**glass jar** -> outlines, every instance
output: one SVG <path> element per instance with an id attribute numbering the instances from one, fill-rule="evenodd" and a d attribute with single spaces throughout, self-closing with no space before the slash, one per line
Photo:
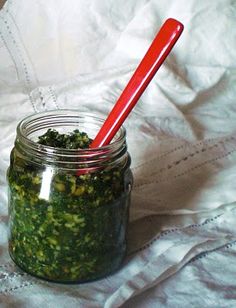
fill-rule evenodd
<path id="1" fill-rule="evenodd" d="M 94 138 L 104 120 L 93 115 L 70 110 L 59 110 L 31 115 L 19 123 L 14 147 L 11 153 L 10 166 L 8 170 L 9 196 L 9 253 L 14 262 L 25 271 L 35 276 L 55 282 L 82 282 L 94 280 L 110 274 L 119 268 L 126 253 L 126 240 L 132 179 L 132 174 L 130 168 L 131 159 L 127 150 L 125 129 L 121 128 L 110 145 L 94 149 L 63 149 L 46 146 L 37 143 L 38 137 L 45 133 L 48 128 L 55 129 L 59 132 L 67 133 L 77 129 L 88 134 L 90 138 Z"/>

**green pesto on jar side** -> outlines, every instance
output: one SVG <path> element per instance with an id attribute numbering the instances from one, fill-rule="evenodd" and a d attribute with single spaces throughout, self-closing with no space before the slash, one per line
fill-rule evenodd
<path id="1" fill-rule="evenodd" d="M 82 174 L 78 176 L 75 171 L 49 167 L 45 165 L 39 165 L 27 160 L 14 149 L 11 154 L 11 163 L 8 171 L 9 191 L 9 251 L 12 258 L 19 267 L 31 274 L 48 280 L 62 282 L 82 282 L 100 278 L 116 270 L 120 265 L 125 255 L 126 247 L 126 234 L 130 197 L 130 186 L 132 182 L 132 176 L 129 168 L 130 162 L 129 157 L 126 161 L 108 168 L 104 168 L 98 172 Z M 60 134 L 53 130 L 49 130 L 37 141 L 42 145 L 71 149 L 80 147 L 86 149 L 92 141 L 85 133 L 81 133 L 77 130 L 70 134 Z"/>

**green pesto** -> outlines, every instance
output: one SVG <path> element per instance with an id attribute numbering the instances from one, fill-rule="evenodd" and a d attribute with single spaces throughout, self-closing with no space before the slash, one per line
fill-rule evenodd
<path id="1" fill-rule="evenodd" d="M 77 148 L 83 149 L 88 148 L 92 141 L 85 132 L 81 132 L 77 129 L 72 132 L 73 133 L 65 134 L 61 134 L 55 130 L 53 129 L 48 129 L 46 133 L 38 138 L 38 143 L 43 145 L 60 148 L 69 149 L 79 149 Z"/>
<path id="2" fill-rule="evenodd" d="M 50 194 L 46 199 L 40 197 L 40 191 L 46 166 L 39 166 L 23 159 L 13 149 L 11 156 L 11 164 L 8 172 L 9 188 L 9 226 L 10 230 L 9 251 L 12 258 L 22 269 L 36 276 L 49 280 L 61 282 L 80 282 L 92 280 L 103 277 L 117 269 L 124 258 L 126 247 L 126 230 L 128 218 L 129 196 L 127 185 L 131 183 L 131 175 L 128 162 L 125 166 L 116 166 L 110 169 L 105 169 L 97 173 L 92 173 L 77 175 L 73 172 L 55 168 L 51 181 Z M 87 148 L 92 141 L 85 133 L 81 133 L 77 130 L 69 134 L 60 134 L 54 130 L 48 130 L 45 134 L 39 137 L 38 144 L 70 149 L 79 148 Z"/>

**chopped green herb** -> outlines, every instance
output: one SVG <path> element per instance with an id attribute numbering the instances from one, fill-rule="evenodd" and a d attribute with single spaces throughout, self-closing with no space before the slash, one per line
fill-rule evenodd
<path id="1" fill-rule="evenodd" d="M 120 264 L 124 256 L 126 248 L 125 234 L 127 225 L 129 201 L 129 191 L 126 186 L 133 180 L 129 168 L 129 160 L 125 166 L 120 165 L 94 173 L 82 174 L 77 177 L 76 172 L 68 171 L 55 167 L 49 183 L 49 192 L 46 197 L 43 193 L 44 176 L 48 166 L 40 166 L 25 160 L 13 149 L 11 156 L 11 162 L 8 174 L 10 192 L 9 197 L 9 212 L 10 216 L 9 223 L 10 230 L 9 247 L 10 254 L 14 261 L 24 270 L 36 276 L 54 281 L 65 282 L 87 281 L 102 277 L 114 271 Z M 54 130 L 49 129 L 45 134 L 39 137 L 38 143 L 48 146 L 70 149 L 81 148 L 88 148 L 92 140 L 85 133 L 81 133 L 77 130 L 69 134 L 61 134 Z"/>
<path id="2" fill-rule="evenodd" d="M 76 149 L 78 148 L 83 149 L 88 148 L 92 141 L 92 139 L 90 139 L 86 133 L 82 132 L 81 132 L 77 129 L 72 132 L 73 133 L 65 134 L 61 134 L 55 130 L 53 129 L 48 129 L 48 130 L 44 135 L 40 136 L 39 137 L 38 143 L 43 145 L 60 148 L 69 149 Z"/>

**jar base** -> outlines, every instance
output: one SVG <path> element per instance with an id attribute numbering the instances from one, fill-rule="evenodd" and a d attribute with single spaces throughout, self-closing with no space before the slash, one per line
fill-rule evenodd
<path id="1" fill-rule="evenodd" d="M 97 281 L 105 278 L 108 276 L 115 274 L 121 267 L 123 263 L 126 256 L 123 256 L 121 259 L 120 257 L 119 263 L 116 263 L 114 267 L 105 273 L 98 274 L 98 275 L 93 278 L 83 279 L 68 280 L 58 279 L 53 279 L 38 275 L 29 271 L 29 270 L 25 268 L 16 261 L 15 260 L 10 251 L 9 250 L 9 254 L 11 259 L 18 268 L 26 273 L 31 276 L 39 279 L 44 281 L 61 284 L 72 284 L 70 285 L 77 284 L 83 284 Z"/>

